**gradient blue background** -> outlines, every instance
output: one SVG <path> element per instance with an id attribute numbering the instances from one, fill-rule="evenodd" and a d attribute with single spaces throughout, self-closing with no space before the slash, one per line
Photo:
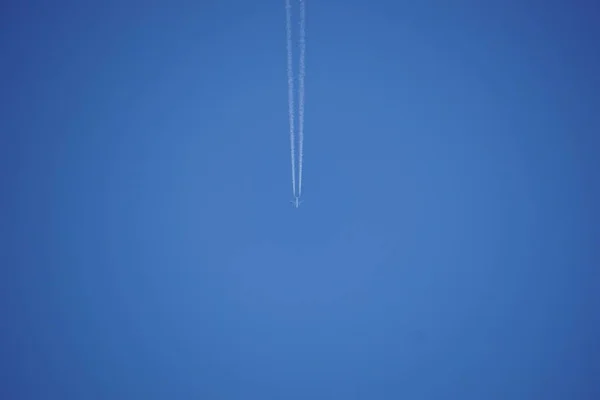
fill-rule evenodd
<path id="1" fill-rule="evenodd" d="M 234 1 L 182 3 L 4 2 L 0 13 L 1 153 L 0 399 L 37 399 L 487 399 L 600 399 L 599 192 L 600 62 L 598 11 L 585 1 L 308 1 L 304 204 L 297 210 L 291 206 L 283 1 Z"/>

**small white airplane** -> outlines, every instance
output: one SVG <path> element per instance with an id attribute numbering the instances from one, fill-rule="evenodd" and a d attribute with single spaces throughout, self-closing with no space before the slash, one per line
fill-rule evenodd
<path id="1" fill-rule="evenodd" d="M 292 203 L 295 207 L 296 208 L 300 207 L 298 206 L 304 201 L 300 201 L 299 198 L 300 197 L 295 197 L 295 199 L 290 201 L 290 203 Z"/>

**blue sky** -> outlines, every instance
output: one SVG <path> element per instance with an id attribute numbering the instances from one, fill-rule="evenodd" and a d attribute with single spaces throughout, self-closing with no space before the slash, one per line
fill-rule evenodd
<path id="1" fill-rule="evenodd" d="M 1 13 L 0 250 L 0 397 L 8 399 L 478 399 L 600 399 L 600 346 L 598 170 L 600 88 L 597 13 L 590 2 L 472 1 L 307 2 L 307 65 L 303 205 L 292 208 L 288 138 L 284 1 L 232 2 L 160 3 L 114 2 L 6 2 Z"/>

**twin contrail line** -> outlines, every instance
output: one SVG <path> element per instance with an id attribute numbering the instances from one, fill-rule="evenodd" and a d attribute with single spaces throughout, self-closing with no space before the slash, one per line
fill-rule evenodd
<path id="1" fill-rule="evenodd" d="M 293 194 L 296 198 L 296 174 L 295 167 L 296 169 L 295 150 L 295 128 L 294 123 L 295 119 L 294 98 L 294 86 L 293 63 L 292 38 L 291 13 L 291 7 L 290 0 L 286 0 L 286 37 L 287 59 L 287 72 L 288 94 L 289 134 L 290 138 L 291 164 Z"/>
<path id="2" fill-rule="evenodd" d="M 286 38 L 287 60 L 288 102 L 289 132 L 290 140 L 291 161 L 293 194 L 295 198 L 301 196 L 302 190 L 303 162 L 304 124 L 305 82 L 305 54 L 306 50 L 305 37 L 305 25 L 306 13 L 305 0 L 299 0 L 299 29 L 298 36 L 299 58 L 298 85 L 298 104 L 297 139 L 296 136 L 295 93 L 293 61 L 292 18 L 292 9 L 291 0 L 285 0 L 286 16 Z M 296 139 L 298 140 L 297 144 L 298 158 L 296 162 Z M 296 185 L 296 166 L 298 171 Z"/>
<path id="3" fill-rule="evenodd" d="M 300 48 L 299 61 L 298 109 L 298 153 L 299 157 L 298 164 L 298 196 L 301 196 L 302 186 L 303 158 L 304 126 L 304 105 L 305 97 L 304 93 L 305 89 L 305 53 L 306 49 L 305 36 L 305 0 L 300 0 L 300 17 L 299 46 Z"/>

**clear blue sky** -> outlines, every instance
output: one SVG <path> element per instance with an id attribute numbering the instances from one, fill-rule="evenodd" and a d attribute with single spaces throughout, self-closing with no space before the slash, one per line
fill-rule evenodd
<path id="1" fill-rule="evenodd" d="M 599 230 L 600 68 L 598 11 L 590 1 L 308 1 L 304 202 L 299 209 L 292 208 L 288 138 L 284 1 L 182 2 L 5 2 L 0 11 L 0 319 L 0 398 L 9 400 L 326 399 L 596 400 L 600 398 Z"/>

